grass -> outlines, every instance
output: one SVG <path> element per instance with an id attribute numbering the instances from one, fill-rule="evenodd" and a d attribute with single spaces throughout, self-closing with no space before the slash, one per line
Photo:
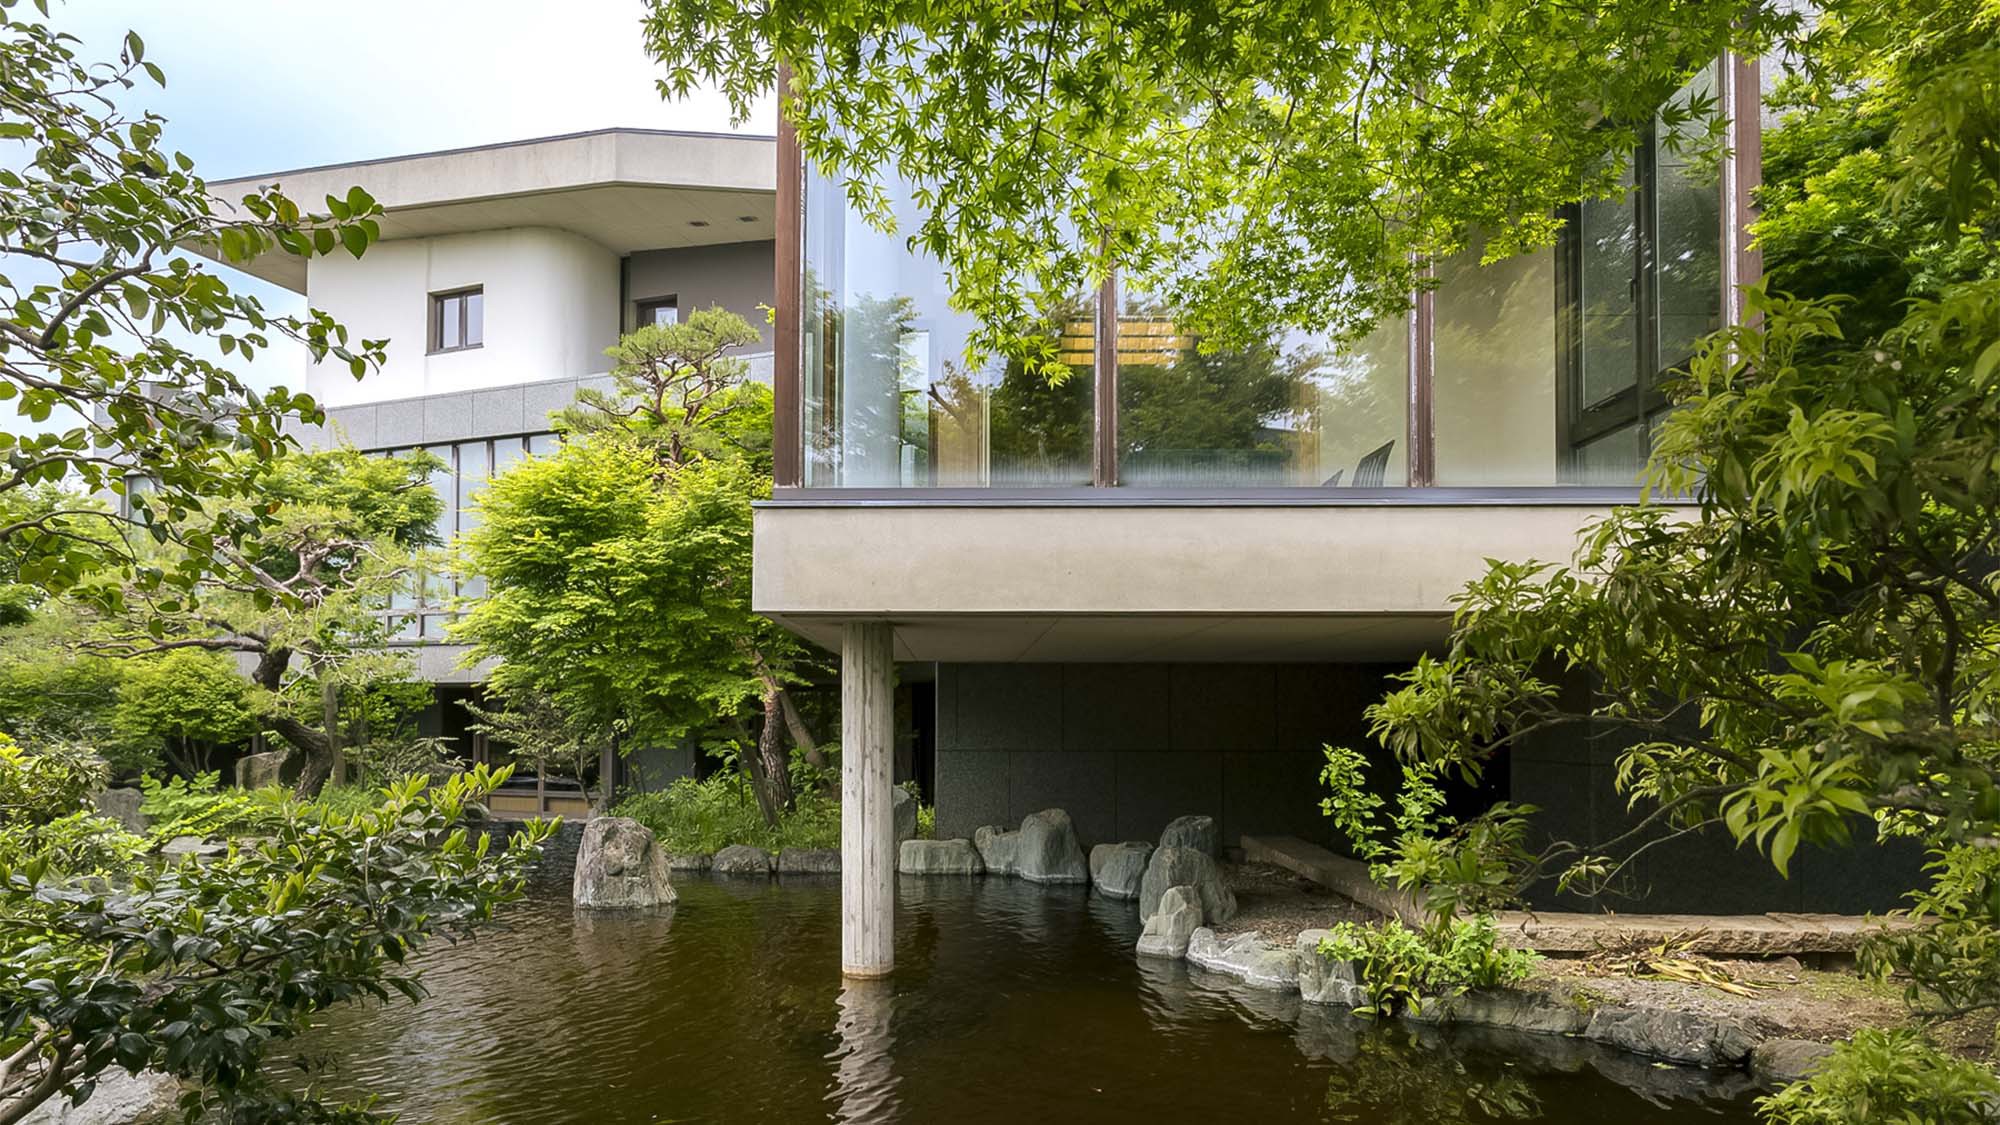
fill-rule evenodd
<path id="1" fill-rule="evenodd" d="M 663 792 L 632 795 L 619 803 L 612 812 L 638 821 L 652 831 L 662 847 L 673 853 L 712 853 L 724 847 L 742 844 L 774 851 L 784 848 L 831 849 L 840 847 L 840 806 L 830 795 L 816 792 L 799 792 L 794 809 L 775 826 L 766 825 L 747 784 L 734 775 L 717 775 L 705 780 L 679 779 Z"/>

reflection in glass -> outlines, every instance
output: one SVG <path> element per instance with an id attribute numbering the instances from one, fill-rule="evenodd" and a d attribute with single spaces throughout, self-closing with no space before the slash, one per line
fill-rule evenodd
<path id="1" fill-rule="evenodd" d="M 883 235 L 849 210 L 839 184 L 815 176 L 808 181 L 802 384 L 806 441 L 805 484 L 821 487 L 1020 486 L 1085 485 L 1091 483 L 1092 383 L 1087 352 L 1071 375 L 1056 385 L 999 356 L 970 369 L 963 358 L 975 320 L 950 308 L 946 281 L 936 262 L 909 251 L 902 234 Z M 1066 341 L 1069 327 L 1094 316 L 1094 302 L 1079 299 L 1070 307 L 1050 310 Z M 918 218 L 907 192 L 896 192 L 892 200 L 900 229 L 911 229 Z"/>
<path id="2" fill-rule="evenodd" d="M 1721 203 L 1719 165 L 1715 153 L 1698 149 L 1708 130 L 1708 122 L 1700 116 L 1671 127 L 1664 119 L 1656 124 L 1653 156 L 1657 182 L 1655 199 L 1658 248 L 1656 253 L 1658 324 L 1657 360 L 1663 368 L 1681 365 L 1692 355 L 1697 340 L 1721 328 Z M 1700 73 L 1669 102 L 1677 107 L 1704 106 L 1714 95 L 1713 67 Z"/>
<path id="3" fill-rule="evenodd" d="M 1120 483 L 1140 487 L 1377 487 L 1402 484 L 1408 339 L 1404 319 L 1397 316 L 1359 346 L 1336 347 L 1300 333 L 1241 349 L 1202 351 L 1163 308 L 1143 300 L 1130 302 L 1119 321 L 1118 356 Z"/>
<path id="4" fill-rule="evenodd" d="M 1556 484 L 1560 460 L 1557 443 L 1554 256 L 1549 250 L 1522 255 L 1479 266 L 1483 246 L 1477 245 L 1441 266 L 1435 295 L 1433 414 L 1436 484 L 1443 486 L 1540 486 Z"/>
<path id="5" fill-rule="evenodd" d="M 1638 329 L 1639 247 L 1636 220 L 1631 199 L 1584 200 L 1577 221 L 1580 259 L 1575 296 L 1580 333 L 1580 406 L 1585 409 L 1603 406 L 1616 396 L 1634 389 L 1638 375 Z"/>

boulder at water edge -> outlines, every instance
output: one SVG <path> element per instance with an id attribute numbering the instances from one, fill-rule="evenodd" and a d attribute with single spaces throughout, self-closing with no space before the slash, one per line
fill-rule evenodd
<path id="1" fill-rule="evenodd" d="M 238 760 L 236 764 L 236 782 L 238 787 L 244 789 L 254 789 L 277 785 L 288 784 L 296 780 L 298 771 L 291 768 L 292 750 L 286 749 L 249 755 Z"/>
<path id="2" fill-rule="evenodd" d="M 748 845 L 731 845 L 715 853 L 711 866 L 712 873 L 724 875 L 746 875 L 769 876 L 774 869 L 774 858 L 771 852 Z"/>
<path id="3" fill-rule="evenodd" d="M 908 791 L 899 786 L 892 789 L 892 816 L 894 827 L 894 839 L 899 843 L 915 838 L 918 830 L 918 803 Z"/>
<path id="4" fill-rule="evenodd" d="M 1204 920 L 1198 892 L 1193 887 L 1177 886 L 1168 889 L 1162 896 L 1159 908 L 1147 921 L 1137 944 L 1137 955 L 1175 959 L 1185 957 L 1193 933 L 1202 926 Z"/>
<path id="5" fill-rule="evenodd" d="M 1140 841 L 1097 845 L 1090 851 L 1089 866 L 1093 887 L 1100 895 L 1120 899 L 1136 899 L 1153 848 L 1151 844 Z"/>
<path id="6" fill-rule="evenodd" d="M 138 834 L 146 833 L 150 821 L 141 811 L 143 792 L 134 788 L 108 788 L 93 795 L 93 805 L 97 814 L 117 822 L 128 831 Z"/>
<path id="7" fill-rule="evenodd" d="M 1295 940 L 1297 981 L 1302 999 L 1308 1002 L 1358 1008 L 1368 1004 L 1367 993 L 1360 983 L 1357 965 L 1352 961 L 1327 957 L 1320 953 L 1319 946 L 1329 931 L 1322 929 L 1308 929 L 1298 934 Z"/>
<path id="8" fill-rule="evenodd" d="M 985 826 L 974 830 L 973 842 L 980 855 L 987 873 L 997 875 L 1011 875 L 1015 873 L 1020 833 L 1013 831 L 1007 831 L 998 826 Z"/>
<path id="9" fill-rule="evenodd" d="M 1205 815 L 1189 815 L 1176 818 L 1168 824 L 1162 833 L 1159 842 L 1160 847 L 1184 847 L 1193 849 L 1212 857 L 1217 856 L 1219 840 L 1217 828 L 1213 817 Z"/>
<path id="10" fill-rule="evenodd" d="M 1070 818 L 1063 809 L 1047 809 L 1030 815 L 1023 820 L 1017 842 L 1014 869 L 1017 876 L 1028 881 L 1046 884 L 1088 883 L 1090 878 L 1087 861 L 1076 838 Z"/>
<path id="11" fill-rule="evenodd" d="M 979 875 L 986 870 L 980 854 L 971 841 L 961 838 L 948 840 L 905 840 L 900 844 L 898 871 L 907 875 Z"/>
<path id="12" fill-rule="evenodd" d="M 136 1074 L 114 1065 L 96 1075 L 94 1090 L 81 1106 L 72 1106 L 68 1098 L 60 1094 L 47 1100 L 22 1118 L 22 1125 L 163 1125 L 183 1120 L 177 1102 L 182 1092 L 179 1082 L 171 1076 L 157 1071 L 143 1071 Z"/>
<path id="13" fill-rule="evenodd" d="M 1147 920 L 1156 912 L 1166 890 L 1175 886 L 1193 886 L 1199 894 L 1207 923 L 1212 925 L 1226 922 L 1236 914 L 1237 906 L 1234 895 L 1223 882 L 1219 868 L 1210 856 L 1192 848 L 1177 846 L 1163 846 L 1153 852 L 1141 883 L 1139 896 L 1141 921 Z"/>
<path id="14" fill-rule="evenodd" d="M 1212 929 L 1202 927 L 1191 936 L 1186 955 L 1190 964 L 1236 978 L 1252 988 L 1281 992 L 1295 991 L 1300 986 L 1295 949 L 1274 947 L 1264 942 L 1258 933 L 1252 932 L 1240 934 L 1226 940 L 1219 938 Z"/>
<path id="15" fill-rule="evenodd" d="M 780 850 L 776 860 L 776 870 L 779 875 L 839 874 L 841 868 L 840 864 L 841 856 L 838 849 L 811 849 L 788 847 Z"/>
<path id="16" fill-rule="evenodd" d="M 573 884 L 573 901 L 576 906 L 591 909 L 645 908 L 672 904 L 677 896 L 670 884 L 668 858 L 650 830 L 635 820 L 623 817 L 595 817 L 586 823 L 577 856 Z"/>

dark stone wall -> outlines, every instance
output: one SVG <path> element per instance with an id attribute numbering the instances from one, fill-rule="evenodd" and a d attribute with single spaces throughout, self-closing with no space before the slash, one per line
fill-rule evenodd
<path id="1" fill-rule="evenodd" d="M 1648 848 L 1627 870 L 1628 894 L 1598 896 L 1595 904 L 1543 887 L 1532 904 L 1543 909 L 1593 910 L 1603 908 L 1661 913 L 1726 914 L 1789 912 L 1857 914 L 1906 906 L 1902 895 L 1922 882 L 1923 850 L 1909 839 L 1877 841 L 1869 824 L 1855 820 L 1855 844 L 1832 850 L 1803 845 L 1790 864 L 1790 878 L 1781 877 L 1766 856 L 1747 844 L 1739 848 L 1727 830 L 1716 826 Z M 1514 749 L 1509 767 L 1511 799 L 1538 806 L 1536 846 L 1551 838 L 1607 842 L 1633 827 L 1645 814 L 1628 812 L 1626 798 L 1616 791 L 1616 758 L 1628 742 L 1611 730 L 1580 728 L 1523 740 Z M 1565 707 L 1584 707 L 1580 684 L 1565 684 Z"/>
<path id="2" fill-rule="evenodd" d="M 1201 813 L 1216 816 L 1223 840 L 1232 845 L 1243 834 L 1288 834 L 1321 841 L 1329 839 L 1317 781 L 1326 742 L 1363 746 L 1362 707 L 1380 696 L 1389 666 L 1205 664 L 945 664 L 937 669 L 936 826 L 941 837 L 969 836 L 981 824 L 1016 825 L 1031 812 L 1055 806 L 1069 811 L 1084 847 L 1101 842 L 1154 839 L 1175 816 Z"/>
<path id="3" fill-rule="evenodd" d="M 937 668 L 935 790 L 939 836 L 968 837 L 981 824 L 1017 825 L 1029 813 L 1055 806 L 1069 811 L 1083 845 L 1129 839 L 1153 840 L 1174 816 L 1202 812 L 1216 817 L 1224 841 L 1232 845 L 1244 834 L 1286 834 L 1333 845 L 1320 805 L 1321 745 L 1345 743 L 1378 760 L 1377 787 L 1392 790 L 1397 771 L 1367 735 L 1361 711 L 1389 686 L 1385 677 L 1404 665 L 1100 664 L 944 664 Z M 1921 852 L 1906 841 L 1875 842 L 1859 824 L 1856 846 L 1836 851 L 1803 848 L 1783 880 L 1764 857 L 1713 830 L 1649 850 L 1631 869 L 1631 897 L 1585 902 L 1542 892 L 1536 904 L 1542 908 L 1724 914 L 1774 911 L 1856 913 L 1894 908 L 1905 891 L 1920 882 Z M 1614 786 L 1618 741 L 1582 728 L 1525 741 L 1497 770 L 1483 800 L 1503 798 L 1538 805 L 1542 834 L 1603 842 L 1633 822 Z"/>

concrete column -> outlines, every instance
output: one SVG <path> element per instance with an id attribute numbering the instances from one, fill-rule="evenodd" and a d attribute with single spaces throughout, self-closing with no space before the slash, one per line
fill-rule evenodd
<path id="1" fill-rule="evenodd" d="M 851 622 L 844 625 L 842 649 L 842 963 L 845 976 L 876 977 L 887 975 L 893 967 L 894 878 L 897 861 L 892 805 L 892 777 L 894 721 L 892 626 L 885 622 Z"/>

